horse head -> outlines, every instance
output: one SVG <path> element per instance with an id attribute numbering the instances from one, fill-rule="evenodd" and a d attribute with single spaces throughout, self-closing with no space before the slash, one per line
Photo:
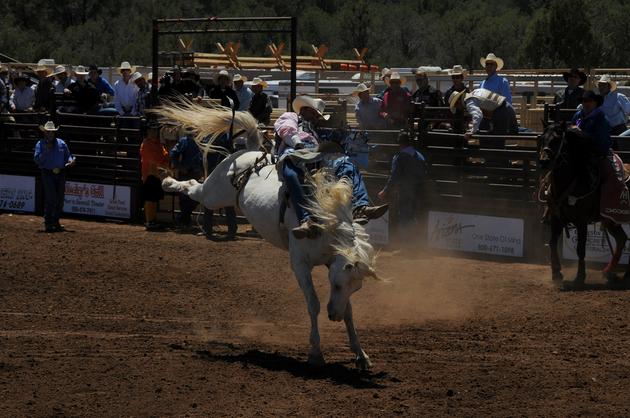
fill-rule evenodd
<path id="1" fill-rule="evenodd" d="M 564 133 L 566 130 L 566 126 L 565 122 L 549 124 L 545 127 L 543 133 L 538 138 L 539 164 L 543 169 L 547 169 L 552 162 L 559 156 L 564 139 Z"/>
<path id="2" fill-rule="evenodd" d="M 327 305 L 328 318 L 332 321 L 341 321 L 344 317 L 348 302 L 352 294 L 361 289 L 364 278 L 370 277 L 379 279 L 373 267 L 363 261 L 353 261 L 352 255 L 337 254 L 330 265 L 329 270 L 330 292 L 329 301 Z"/>

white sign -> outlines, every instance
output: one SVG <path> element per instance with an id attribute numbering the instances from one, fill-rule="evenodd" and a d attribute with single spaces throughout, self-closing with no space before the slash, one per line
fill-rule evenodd
<path id="1" fill-rule="evenodd" d="M 524 223 L 522 219 L 495 217 L 434 211 L 430 211 L 428 219 L 428 245 L 434 248 L 481 253 L 505 256 L 523 257 Z"/>
<path id="2" fill-rule="evenodd" d="M 117 186 L 67 181 L 65 188 L 64 212 L 69 213 L 129 219 L 131 216 L 131 211 L 130 188 L 126 186 Z"/>
<path id="3" fill-rule="evenodd" d="M 611 258 L 611 252 L 605 232 L 600 229 L 600 223 L 588 226 L 587 233 L 587 238 L 585 259 L 588 261 L 608 263 Z M 566 235 L 563 230 L 562 255 L 564 259 L 573 260 L 578 260 L 576 248 L 577 246 L 577 230 L 572 227 L 569 231 L 569 239 Z M 627 241 L 620 262 L 622 264 L 627 264 L 630 256 L 630 241 Z M 624 230 L 629 237 L 630 235 L 630 227 L 623 225 Z M 613 237 L 609 234 L 610 243 L 614 248 L 615 242 Z"/>
<path id="4" fill-rule="evenodd" d="M 387 245 L 389 242 L 389 210 L 383 216 L 377 219 L 370 220 L 370 221 L 365 227 L 366 231 L 369 235 L 369 239 L 370 243 L 378 245 Z"/>
<path id="5" fill-rule="evenodd" d="M 0 210 L 18 211 L 31 212 L 35 212 L 35 177 L 4 175 L 0 175 Z"/>

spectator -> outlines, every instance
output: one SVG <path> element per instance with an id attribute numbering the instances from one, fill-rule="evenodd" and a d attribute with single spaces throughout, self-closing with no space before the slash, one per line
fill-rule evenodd
<path id="1" fill-rule="evenodd" d="M 96 88 L 91 81 L 85 79 L 89 73 L 84 66 L 77 66 L 74 72 L 76 79 L 68 88 L 73 98 L 77 104 L 75 112 L 82 113 L 94 114 L 98 112 L 100 103 L 100 96 Z"/>
<path id="2" fill-rule="evenodd" d="M 466 74 L 466 70 L 460 65 L 455 65 L 449 72 L 452 82 L 452 86 L 448 89 L 444 95 L 444 103 L 448 104 L 450 96 L 454 93 L 463 91 L 470 92 L 464 83 L 464 78 Z M 454 118 L 451 125 L 453 132 L 462 134 L 466 131 L 464 124 L 464 110 L 460 108 L 457 108 L 454 114 Z"/>
<path id="3" fill-rule="evenodd" d="M 579 87 L 586 83 L 587 79 L 587 75 L 576 67 L 567 72 L 563 72 L 563 79 L 567 82 L 567 86 L 565 89 L 557 91 L 554 97 L 554 103 L 559 105 L 560 109 L 577 109 L 581 103 L 584 92 L 583 88 Z"/>
<path id="4" fill-rule="evenodd" d="M 8 110 L 9 106 L 9 96 L 10 98 L 6 77 L 8 73 L 8 68 L 4 66 L 0 66 L 0 113 L 4 113 Z"/>
<path id="5" fill-rule="evenodd" d="M 428 106 L 435 107 L 443 106 L 442 93 L 430 85 L 427 73 L 423 67 L 420 67 L 416 70 L 415 75 L 416 83 L 418 87 L 412 96 L 412 102 L 417 103 L 423 103 Z"/>
<path id="6" fill-rule="evenodd" d="M 273 110 L 272 104 L 270 98 L 263 91 L 269 84 L 260 78 L 256 77 L 252 80 L 251 87 L 253 94 L 249 107 L 249 111 L 259 122 L 265 125 L 270 125 L 270 117 Z"/>
<path id="7" fill-rule="evenodd" d="M 179 96 L 185 96 L 189 98 L 194 98 L 198 96 L 199 90 L 198 86 L 192 79 L 183 77 L 182 70 L 178 65 L 174 65 L 168 74 L 166 74 L 163 80 L 164 82 L 157 93 L 161 96 L 166 97 L 168 96 L 170 101 L 177 101 Z"/>
<path id="8" fill-rule="evenodd" d="M 25 75 L 19 74 L 12 80 L 15 84 L 15 89 L 10 99 L 9 105 L 12 112 L 32 112 L 35 99 L 35 91 L 31 85 L 31 80 Z"/>
<path id="9" fill-rule="evenodd" d="M 72 78 L 68 77 L 68 73 L 65 67 L 61 65 L 57 65 L 52 75 L 57 79 L 53 83 L 55 89 L 55 93 L 70 94 L 68 87 L 72 84 L 74 80 Z"/>
<path id="10" fill-rule="evenodd" d="M 397 203 L 399 228 L 400 234 L 399 238 L 401 243 L 411 244 L 418 231 L 414 228 L 418 223 L 418 212 L 422 198 L 422 187 L 426 179 L 427 173 L 426 161 L 423 155 L 412 146 L 411 141 L 407 133 L 401 132 L 398 137 L 399 153 L 393 157 L 390 175 L 385 186 L 378 194 L 379 199 L 391 199 L 393 192 L 397 190 Z"/>
<path id="11" fill-rule="evenodd" d="M 151 107 L 151 89 L 144 76 L 139 72 L 134 72 L 131 77 L 131 81 L 135 83 L 138 89 L 137 95 L 137 99 L 135 107 L 135 116 L 141 116 L 145 114 L 145 110 Z"/>
<path id="12" fill-rule="evenodd" d="M 382 117 L 386 119 L 388 128 L 393 129 L 399 129 L 407 126 L 411 106 L 411 95 L 401 87 L 404 80 L 397 72 L 393 72 L 390 77 L 388 90 L 383 97 L 383 102 L 381 107 Z"/>
<path id="13" fill-rule="evenodd" d="M 146 230 L 156 230 L 159 226 L 156 221 L 157 217 L 157 203 L 164 198 L 164 194 L 159 177 L 159 167 L 168 167 L 168 153 L 160 141 L 160 126 L 155 118 L 151 118 L 147 123 L 147 131 L 140 148 L 142 182 L 141 193 L 144 201 L 145 223 Z"/>
<path id="14" fill-rule="evenodd" d="M 234 89 L 239 102 L 239 106 L 237 110 L 241 111 L 248 110 L 253 94 L 252 90 L 248 87 L 243 84 L 248 78 L 239 74 L 235 74 L 233 78 Z"/>
<path id="15" fill-rule="evenodd" d="M 203 176 L 203 166 L 202 155 L 197 144 L 194 139 L 195 131 L 187 131 L 185 135 L 181 137 L 175 146 L 170 150 L 169 154 L 172 166 L 177 170 L 177 178 L 182 179 L 193 179 L 200 180 Z M 180 213 L 177 219 L 178 225 L 185 228 L 191 227 L 191 216 L 198 203 L 183 193 L 179 194 Z"/>
<path id="16" fill-rule="evenodd" d="M 373 130 L 386 129 L 386 122 L 381 116 L 380 112 L 381 112 L 382 101 L 379 99 L 371 96 L 369 87 L 363 83 L 359 83 L 351 95 L 358 96 L 359 101 L 355 107 L 355 113 L 359 128 L 363 130 Z"/>
<path id="17" fill-rule="evenodd" d="M 101 96 L 104 94 L 111 96 L 114 96 L 115 94 L 114 90 L 108 81 L 101 76 L 102 72 L 103 71 L 93 64 L 89 66 L 89 79 L 96 88 Z"/>
<path id="18" fill-rule="evenodd" d="M 599 93 L 605 98 L 601 107 L 611 128 L 611 135 L 620 135 L 628 129 L 627 126 L 628 115 L 630 114 L 630 100 L 623 94 L 618 92 L 616 82 L 611 79 L 609 75 L 602 75 L 598 82 L 598 87 Z"/>
<path id="19" fill-rule="evenodd" d="M 135 71 L 135 67 L 133 67 L 127 62 L 122 62 L 119 70 L 122 76 L 122 79 L 116 81 L 114 85 L 114 90 L 115 94 L 114 99 L 115 108 L 119 115 L 124 116 L 133 116 L 137 114 L 136 105 L 138 93 L 138 88 L 135 83 L 131 82 L 131 74 Z"/>
<path id="20" fill-rule="evenodd" d="M 383 68 L 382 72 L 381 73 L 381 79 L 384 83 L 386 88 L 375 96 L 380 100 L 383 100 L 384 96 L 390 89 L 390 82 L 391 76 L 393 72 L 391 69 L 387 68 Z M 402 89 L 411 95 L 411 93 L 407 87 L 403 85 Z"/>
<path id="21" fill-rule="evenodd" d="M 65 170 L 75 164 L 75 159 L 70 152 L 67 145 L 62 139 L 56 138 L 56 132 L 58 129 L 51 120 L 39 128 L 44 132 L 44 138 L 38 141 L 35 148 L 34 159 L 41 170 L 42 181 L 42 185 L 44 193 L 44 210 L 45 232 L 54 232 L 63 231 L 63 227 L 59 222 L 64 203 L 65 185 Z"/>
<path id="22" fill-rule="evenodd" d="M 498 75 L 497 72 L 501 70 L 504 66 L 504 61 L 500 58 L 496 57 L 494 53 L 489 53 L 486 58 L 481 58 L 480 61 L 481 65 L 485 68 L 487 75 L 486 79 L 481 83 L 480 88 L 494 92 L 504 97 L 510 105 L 512 103 L 512 98 L 509 83 L 507 79 Z"/>
<path id="23" fill-rule="evenodd" d="M 209 95 L 211 99 L 216 99 L 221 100 L 221 105 L 227 107 L 234 109 L 239 109 L 240 103 L 238 98 L 234 90 L 230 86 L 230 79 L 229 74 L 226 70 L 222 70 L 217 74 L 216 81 L 216 86 L 212 90 Z"/>
<path id="24" fill-rule="evenodd" d="M 207 171 L 209 175 L 225 157 L 225 153 L 231 153 L 234 151 L 232 147 L 232 142 L 227 134 L 223 134 L 212 144 L 223 148 L 224 152 L 212 152 L 207 154 Z M 235 208 L 232 206 L 224 208 L 228 230 L 225 239 L 228 240 L 232 240 L 236 239 L 237 225 Z M 207 239 L 217 239 L 217 235 L 213 232 L 213 220 L 214 210 L 206 208 L 204 210 L 204 231 Z"/>
<path id="25" fill-rule="evenodd" d="M 49 68 L 40 61 L 35 71 L 39 79 L 39 81 L 35 90 L 35 102 L 33 107 L 35 112 L 47 112 L 51 111 L 54 104 L 54 89 L 53 82 Z"/>

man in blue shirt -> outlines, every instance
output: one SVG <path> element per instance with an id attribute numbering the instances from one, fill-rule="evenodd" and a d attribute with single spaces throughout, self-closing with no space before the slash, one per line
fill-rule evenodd
<path id="1" fill-rule="evenodd" d="M 183 179 L 193 179 L 200 180 L 203 176 L 203 164 L 202 155 L 194 139 L 195 131 L 187 131 L 185 136 L 181 137 L 176 145 L 170 150 L 169 155 L 174 168 L 178 170 L 178 178 Z M 180 213 L 177 219 L 178 225 L 184 228 L 190 227 L 191 221 L 191 216 L 198 203 L 182 193 L 179 194 Z"/>
<path id="2" fill-rule="evenodd" d="M 44 193 L 44 209 L 45 231 L 50 233 L 64 230 L 59 221 L 63 209 L 65 189 L 65 170 L 75 164 L 75 160 L 64 141 L 56 137 L 57 128 L 52 121 L 48 121 L 45 125 L 39 128 L 44 132 L 44 139 L 39 140 L 35 148 L 34 159 L 41 170 L 42 178 L 42 185 Z"/>
<path id="3" fill-rule="evenodd" d="M 103 71 L 93 64 L 89 66 L 89 78 L 96 88 L 101 95 L 105 93 L 110 96 L 114 96 L 114 91 L 110 83 L 105 79 L 101 77 L 102 72 Z"/>
<path id="4" fill-rule="evenodd" d="M 612 135 L 620 135 L 627 130 L 627 122 L 630 111 L 630 100 L 623 94 L 618 92 L 616 83 L 607 75 L 603 75 L 598 81 L 598 89 L 600 93 L 604 98 L 601 108 L 605 115 L 610 127 Z"/>
<path id="5" fill-rule="evenodd" d="M 360 83 L 353 92 L 352 94 L 359 97 L 359 101 L 355 108 L 355 113 L 359 128 L 363 130 L 375 130 L 386 129 L 386 121 L 381 116 L 381 110 L 382 102 L 380 99 L 370 96 L 370 90 L 364 83 Z"/>
<path id="6" fill-rule="evenodd" d="M 486 58 L 481 58 L 480 61 L 481 65 L 485 68 L 487 74 L 487 78 L 481 83 L 480 88 L 492 91 L 506 98 L 508 103 L 512 104 L 512 98 L 509 83 L 507 79 L 498 75 L 497 72 L 503 68 L 504 64 L 503 60 L 495 55 L 494 53 L 489 53 Z"/>

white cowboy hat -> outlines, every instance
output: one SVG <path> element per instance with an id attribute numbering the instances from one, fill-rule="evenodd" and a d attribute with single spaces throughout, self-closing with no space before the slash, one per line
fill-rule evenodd
<path id="1" fill-rule="evenodd" d="M 252 86 L 256 85 L 260 85 L 264 88 L 268 87 L 268 83 L 262 79 L 258 77 L 254 77 L 256 78 L 253 78 L 251 84 Z"/>
<path id="2" fill-rule="evenodd" d="M 44 125 L 39 127 L 41 131 L 47 132 L 45 131 L 52 132 L 57 131 L 59 128 L 55 126 L 53 121 L 47 121 Z"/>
<path id="3" fill-rule="evenodd" d="M 370 89 L 365 83 L 361 83 L 356 86 L 352 93 L 353 96 L 357 96 L 360 93 L 367 91 L 371 90 Z"/>
<path id="4" fill-rule="evenodd" d="M 35 72 L 46 72 L 47 77 L 52 75 L 52 71 L 47 66 L 42 64 L 38 64 L 34 69 Z"/>
<path id="5" fill-rule="evenodd" d="M 125 61 L 124 62 L 123 61 L 118 69 L 119 72 L 122 72 L 122 70 L 129 70 L 132 74 L 136 70 L 135 66 L 131 66 L 129 62 Z"/>
<path id="6" fill-rule="evenodd" d="M 228 70 L 222 70 L 217 73 L 216 73 L 215 77 L 215 81 L 216 81 L 222 76 L 224 76 L 228 78 L 229 81 L 230 77 Z"/>
<path id="7" fill-rule="evenodd" d="M 460 65 L 454 65 L 453 68 L 448 70 L 448 74 L 451 76 L 456 75 L 462 75 L 462 76 L 467 74 L 467 70 L 465 69 Z"/>
<path id="8" fill-rule="evenodd" d="M 431 73 L 431 68 L 429 67 L 421 66 L 417 68 L 414 73 L 416 75 L 424 75 L 426 76 L 430 71 Z"/>
<path id="9" fill-rule="evenodd" d="M 244 82 L 247 81 L 247 77 L 239 74 L 235 74 L 232 79 L 233 82 L 242 81 Z"/>
<path id="10" fill-rule="evenodd" d="M 381 79 L 383 79 L 387 76 L 389 76 L 393 73 L 392 72 L 388 67 L 387 69 L 386 67 L 382 69 L 381 74 Z"/>
<path id="11" fill-rule="evenodd" d="M 480 58 L 480 63 L 482 67 L 485 67 L 486 63 L 486 61 L 491 61 L 496 63 L 497 65 L 497 71 L 500 71 L 504 66 L 504 61 L 493 53 L 489 53 L 485 58 Z"/>
<path id="12" fill-rule="evenodd" d="M 89 72 L 84 66 L 80 65 L 76 67 L 75 66 L 74 73 L 77 75 L 88 75 L 89 73 Z"/>
<path id="13" fill-rule="evenodd" d="M 139 72 L 135 72 L 131 75 L 130 80 L 130 81 L 134 82 L 140 79 L 140 78 L 144 78 L 143 74 Z"/>
<path id="14" fill-rule="evenodd" d="M 321 116 L 326 120 L 330 119 L 330 114 L 324 114 L 325 107 L 325 103 L 322 99 L 309 97 L 311 96 L 302 95 L 295 98 L 292 104 L 293 111 L 299 114 L 302 107 L 308 107 L 313 109 Z"/>
<path id="15" fill-rule="evenodd" d="M 390 84 L 392 80 L 399 80 L 401 84 L 405 84 L 406 80 L 405 77 L 399 76 L 401 75 L 397 72 L 391 72 L 390 79 Z"/>
<path id="16" fill-rule="evenodd" d="M 63 73 L 67 73 L 67 71 L 65 67 L 61 65 L 57 65 L 59 66 L 56 66 L 52 74 L 54 77 L 54 75 L 58 75 Z"/>
<path id="17" fill-rule="evenodd" d="M 605 83 L 610 85 L 610 90 L 611 92 L 617 89 L 617 85 L 615 81 L 611 79 L 610 75 L 602 75 L 598 81 L 597 80 L 598 85 L 600 83 Z"/>
<path id="18" fill-rule="evenodd" d="M 453 92 L 449 98 L 448 100 L 449 102 L 449 107 L 451 112 L 455 114 L 456 108 L 456 106 L 460 99 L 461 98 L 466 95 L 467 91 L 463 90 L 459 92 Z M 464 99 L 465 101 L 465 96 Z"/>

